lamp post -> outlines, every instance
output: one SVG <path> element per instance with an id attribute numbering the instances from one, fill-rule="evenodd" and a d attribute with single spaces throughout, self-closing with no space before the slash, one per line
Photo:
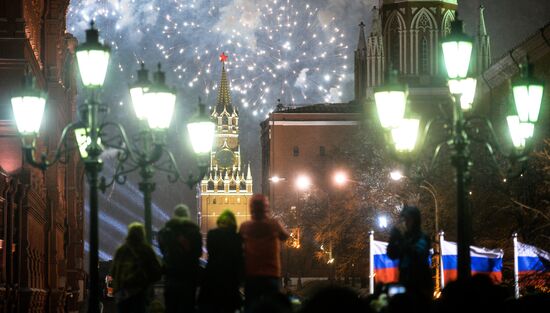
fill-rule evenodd
<path id="1" fill-rule="evenodd" d="M 99 295 L 98 252 L 99 241 L 98 234 L 98 190 L 100 185 L 104 186 L 104 178 L 100 183 L 99 174 L 102 168 L 102 161 L 100 157 L 106 146 L 120 150 L 119 157 L 134 158 L 129 149 L 131 145 L 122 126 L 114 122 L 105 121 L 103 117 L 108 108 L 98 100 L 97 95 L 102 86 L 106 75 L 110 54 L 109 48 L 99 43 L 99 34 L 92 21 L 91 28 L 86 31 L 86 41 L 78 47 L 76 53 L 80 75 L 83 84 L 89 95 L 88 99 L 79 107 L 80 119 L 67 125 L 63 130 L 59 143 L 52 159 L 48 160 L 47 155 L 43 154 L 38 161 L 35 157 L 36 141 L 46 104 L 46 99 L 43 93 L 35 89 L 32 79 L 26 76 L 24 88 L 20 93 L 12 98 L 12 106 L 18 129 L 21 136 L 23 153 L 27 163 L 44 171 L 50 166 L 59 161 L 65 161 L 64 156 L 67 151 L 78 148 L 84 162 L 86 175 L 89 187 L 90 226 L 89 241 L 90 245 L 89 256 L 89 283 L 88 312 L 99 313 Z M 149 102 L 150 107 L 154 104 L 156 109 L 150 113 L 155 122 L 170 121 L 171 117 L 163 115 L 168 110 L 157 110 L 161 106 L 170 105 L 168 101 L 164 102 Z M 153 140 L 149 155 L 137 158 L 146 163 L 160 159 L 161 145 Z M 120 134 L 114 137 L 106 135 L 109 128 L 113 128 Z M 194 122 L 189 124 L 187 128 L 201 128 Z M 158 124 L 150 124 L 151 128 L 155 128 Z M 154 96 L 147 91 L 147 96 Z M 71 139 L 74 134 L 76 140 Z"/>
<path id="2" fill-rule="evenodd" d="M 457 210 L 458 279 L 463 280 L 471 276 L 470 247 L 472 241 L 471 214 L 467 201 L 467 192 L 466 187 L 470 177 L 469 170 L 472 163 L 470 149 L 471 140 L 483 142 L 491 153 L 493 149 L 492 144 L 496 138 L 491 122 L 486 118 L 463 115 L 470 110 L 475 92 L 475 79 L 467 77 L 472 47 L 472 40 L 463 33 L 462 22 L 457 17 L 452 24 L 451 34 L 442 41 L 442 48 L 448 76 L 448 83 L 450 92 L 453 98 L 452 107 L 452 119 L 446 122 L 445 127 L 451 130 L 448 137 L 437 146 L 433 159 L 437 159 L 441 146 L 446 145 L 452 150 L 452 163 L 456 172 Z M 514 148 L 509 156 L 513 166 L 518 161 L 525 161 L 532 146 L 532 140 L 534 128 L 540 109 L 543 90 L 543 84 L 532 79 L 532 66 L 528 65 L 522 68 L 522 78 L 513 84 L 514 97 L 518 116 L 508 116 L 507 120 Z M 418 148 L 417 139 L 419 128 L 419 119 L 405 118 L 405 112 L 402 108 L 406 103 L 406 88 L 402 86 L 388 91 L 388 87 L 381 88 L 375 91 L 375 98 L 381 125 L 387 132 L 389 139 L 393 144 L 392 149 L 397 157 L 407 162 L 411 162 Z M 475 129 L 474 121 L 480 122 L 488 131 L 491 137 L 487 140 L 470 137 L 468 130 Z M 429 120 L 422 133 L 427 134 L 433 122 Z M 390 82 L 391 86 L 395 85 L 396 78 L 394 74 Z"/>
<path id="3" fill-rule="evenodd" d="M 199 155 L 199 174 L 196 178 L 192 175 L 183 180 L 172 153 L 167 149 L 165 139 L 167 130 L 170 125 L 174 109 L 176 97 L 174 92 L 165 84 L 165 75 L 159 63 L 152 84 L 148 79 L 148 72 L 142 62 L 137 75 L 137 80 L 130 88 L 130 93 L 135 113 L 139 121 L 139 132 L 137 136 L 138 144 L 128 143 L 122 146 L 112 147 L 121 151 L 117 155 L 117 163 L 113 177 L 109 182 L 102 180 L 100 186 L 103 191 L 114 183 L 124 184 L 126 180 L 126 175 L 134 171 L 138 171 L 140 177 L 139 188 L 143 195 L 144 211 L 144 221 L 147 241 L 152 244 L 152 193 L 156 190 L 156 185 L 153 179 L 156 170 L 168 173 L 168 178 L 171 183 L 181 179 L 191 188 L 203 177 L 207 169 L 206 154 L 210 151 L 214 136 L 215 126 L 205 114 L 204 105 L 199 101 L 199 115 L 188 123 L 188 129 L 194 150 Z M 163 163 L 163 157 L 166 153 L 166 159 Z"/>

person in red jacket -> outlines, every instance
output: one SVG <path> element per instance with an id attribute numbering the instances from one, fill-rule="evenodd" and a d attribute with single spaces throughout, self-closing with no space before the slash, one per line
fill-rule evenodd
<path id="1" fill-rule="evenodd" d="M 263 297 L 278 292 L 280 288 L 281 267 L 280 252 L 280 244 L 286 240 L 289 235 L 280 222 L 270 216 L 269 203 L 268 198 L 261 194 L 257 194 L 252 196 L 250 203 L 251 220 L 241 224 L 239 232 L 243 240 L 245 261 L 245 312 L 250 310 L 252 304 L 253 304 Z"/>

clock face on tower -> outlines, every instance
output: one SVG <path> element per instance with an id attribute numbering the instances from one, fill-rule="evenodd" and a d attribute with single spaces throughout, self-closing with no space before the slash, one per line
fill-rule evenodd
<path id="1" fill-rule="evenodd" d="M 233 166 L 234 164 L 235 156 L 233 152 L 231 150 L 227 149 L 222 149 L 216 153 L 216 158 L 218 166 L 222 168 L 229 168 Z"/>

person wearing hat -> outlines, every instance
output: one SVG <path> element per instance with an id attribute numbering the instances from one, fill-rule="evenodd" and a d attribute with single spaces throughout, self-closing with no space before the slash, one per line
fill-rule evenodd
<path id="1" fill-rule="evenodd" d="M 209 230 L 207 236 L 207 243 L 208 261 L 198 300 L 200 313 L 233 313 L 241 307 L 242 303 L 242 298 L 239 290 L 244 274 L 244 258 L 243 253 L 242 240 L 240 236 L 237 232 L 237 221 L 233 212 L 227 209 L 220 214 L 217 220 L 217 228 Z"/>
<path id="2" fill-rule="evenodd" d="M 164 293 L 166 313 L 187 312 L 195 312 L 195 296 L 198 283 L 199 263 L 199 259 L 202 254 L 202 238 L 199 227 L 189 219 L 189 209 L 185 204 L 180 204 L 175 207 L 173 216 L 158 233 L 158 237 L 159 247 L 163 256 L 163 260 L 165 279 L 165 288 Z"/>

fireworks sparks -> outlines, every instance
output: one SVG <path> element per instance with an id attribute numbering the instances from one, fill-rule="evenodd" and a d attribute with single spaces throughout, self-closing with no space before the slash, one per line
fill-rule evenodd
<path id="1" fill-rule="evenodd" d="M 221 66 L 219 56 L 223 51 L 228 57 L 226 65 L 231 82 L 233 101 L 239 109 L 246 132 L 257 126 L 275 106 L 278 98 L 284 103 L 302 104 L 341 101 L 344 83 L 349 82 L 349 40 L 326 7 L 324 11 L 298 0 L 72 0 L 68 11 L 67 29 L 82 41 L 90 20 L 94 20 L 103 40 L 111 46 L 113 52 L 109 74 L 102 98 L 107 103 L 117 103 L 116 107 L 129 106 L 127 84 L 133 81 L 139 62 L 144 61 L 150 70 L 154 70 L 154 64 L 160 60 L 167 72 L 167 83 L 178 88 L 178 103 L 186 105 L 186 110 L 194 110 L 198 95 L 210 106 L 215 105 Z M 142 196 L 134 183 L 129 182 L 111 196 L 101 195 L 100 201 L 106 206 L 100 216 L 102 224 L 102 258 L 109 258 L 124 237 L 126 223 L 140 219 L 141 211 L 136 211 Z M 154 226 L 162 226 L 168 215 L 153 202 Z M 248 144 L 247 151 L 258 154 L 259 144 Z M 122 108 L 116 118 L 127 119 L 126 113 L 132 108 Z M 106 160 L 105 170 L 112 172 L 112 160 Z M 323 1 L 327 4 L 329 0 L 314 0 L 318 4 Z"/>
<path id="2" fill-rule="evenodd" d="M 82 33 L 91 19 L 95 19 L 105 41 L 111 45 L 117 53 L 114 59 L 118 70 L 133 73 L 137 62 L 143 60 L 151 62 L 162 59 L 165 66 L 173 71 L 170 80 L 189 97 L 203 96 L 210 105 L 214 104 L 221 66 L 218 57 L 224 51 L 228 56 L 227 65 L 234 101 L 242 111 L 263 118 L 275 105 L 278 98 L 285 103 L 299 104 L 342 101 L 342 86 L 348 79 L 348 56 L 350 52 L 344 32 L 336 25 L 334 17 L 303 1 L 287 0 L 234 0 L 218 6 L 218 1 L 162 0 L 96 0 L 72 1 L 68 19 L 69 30 L 75 34 Z"/>

